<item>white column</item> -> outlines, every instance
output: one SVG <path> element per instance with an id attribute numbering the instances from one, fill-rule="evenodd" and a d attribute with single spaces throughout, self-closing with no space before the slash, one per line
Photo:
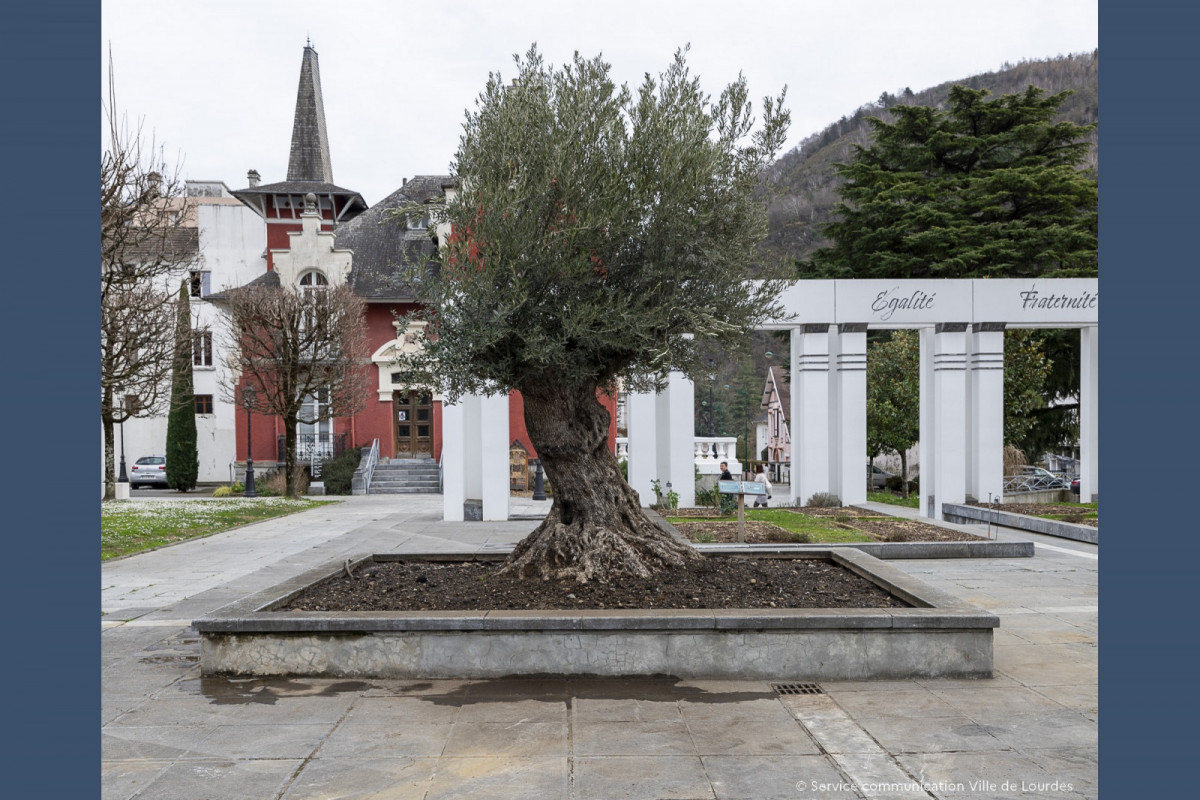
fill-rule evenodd
<path id="1" fill-rule="evenodd" d="M 666 389 L 655 397 L 656 429 L 656 455 L 657 477 L 662 483 L 664 495 L 668 481 L 679 496 L 679 508 L 695 507 L 694 408 L 694 383 L 681 372 L 671 372 Z"/>
<path id="2" fill-rule="evenodd" d="M 970 433 L 966 493 L 982 503 L 1002 497 L 1003 491 L 1004 404 L 1004 323 L 975 323 L 970 334 L 969 377 L 969 404 L 968 421 Z"/>
<path id="3" fill-rule="evenodd" d="M 919 332 L 919 437 L 921 458 L 919 488 L 920 503 L 919 516 L 933 518 L 934 498 L 938 467 L 936 441 L 934 375 L 934 328 L 923 327 Z"/>
<path id="4" fill-rule="evenodd" d="M 465 451 L 464 410 L 461 397 L 459 403 L 454 405 L 444 403 L 442 409 L 442 449 L 441 454 L 443 494 L 443 513 L 445 521 L 464 522 L 465 481 L 466 477 Z"/>
<path id="5" fill-rule="evenodd" d="M 479 450 L 481 438 L 480 395 L 466 395 L 460 399 L 463 409 L 463 423 L 464 437 L 463 454 L 465 466 L 464 472 L 465 476 L 464 487 L 466 500 L 482 500 L 482 463 Z"/>
<path id="6" fill-rule="evenodd" d="M 651 481 L 657 477 L 656 406 L 656 398 L 653 394 L 641 392 L 637 393 L 630 392 L 627 397 L 629 451 L 628 466 L 629 485 L 638 493 L 642 507 L 648 507 L 654 503 L 655 497 L 652 488 Z"/>
<path id="7" fill-rule="evenodd" d="M 1080 425 L 1080 501 L 1085 502 L 1098 502 L 1098 325 L 1081 328 L 1080 403 L 1079 413 Z"/>
<path id="8" fill-rule="evenodd" d="M 481 468 L 481 482 L 480 495 L 482 502 L 482 516 L 484 521 L 506 521 L 509 517 L 510 486 L 509 463 L 509 397 L 505 394 L 479 397 L 479 418 L 480 422 L 478 455 Z"/>
<path id="9" fill-rule="evenodd" d="M 509 512 L 508 441 L 508 399 L 506 395 L 487 397 L 466 394 L 455 405 L 443 404 L 442 425 L 443 516 L 446 521 L 464 521 L 464 502 L 469 499 L 482 501 L 483 520 L 500 521 L 507 520 Z"/>
<path id="10" fill-rule="evenodd" d="M 831 399 L 831 422 L 837 437 L 833 447 L 834 490 L 845 505 L 864 502 L 867 498 L 866 475 L 866 324 L 841 324 L 835 333 L 831 332 L 831 355 L 835 377 Z"/>
<path id="11" fill-rule="evenodd" d="M 829 380 L 829 324 L 807 324 L 791 329 L 792 386 L 790 415 L 792 439 L 792 498 L 805 503 L 814 493 L 830 491 Z"/>
<path id="12" fill-rule="evenodd" d="M 934 519 L 942 519 L 941 507 L 947 503 L 964 503 L 966 491 L 967 416 L 966 323 L 943 323 L 936 326 L 934 337 L 933 369 L 934 375 L 935 439 L 937 472 L 934 488 Z"/>

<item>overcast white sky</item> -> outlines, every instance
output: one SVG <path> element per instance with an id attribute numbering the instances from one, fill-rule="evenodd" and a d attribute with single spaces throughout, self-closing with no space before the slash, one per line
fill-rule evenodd
<path id="1" fill-rule="evenodd" d="M 755 98 L 777 93 L 786 83 L 792 120 L 787 148 L 886 91 L 918 90 L 1025 59 L 1090 51 L 1098 46 L 1097 0 L 806 0 L 743 2 L 700 0 L 616 0 L 583 2 L 539 0 L 347 1 L 282 0 L 106 0 L 101 10 L 105 61 L 111 42 L 119 108 L 144 121 L 171 158 L 182 156 L 186 178 L 223 180 L 232 189 L 245 187 L 247 169 L 258 169 L 265 184 L 285 179 L 302 49 L 308 36 L 318 53 L 335 182 L 375 203 L 414 174 L 446 174 L 460 135 L 464 110 L 472 106 L 490 71 L 513 75 L 512 56 L 536 42 L 548 61 L 560 65 L 576 50 L 589 57 L 601 52 L 613 66 L 616 79 L 636 87 L 645 73 L 659 74 L 679 46 L 691 43 L 690 65 L 712 96 L 743 71 Z"/>

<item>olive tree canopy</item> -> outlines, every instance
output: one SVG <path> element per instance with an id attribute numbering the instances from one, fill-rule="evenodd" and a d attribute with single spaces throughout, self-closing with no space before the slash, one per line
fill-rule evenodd
<path id="1" fill-rule="evenodd" d="M 663 534 L 646 519 L 606 445 L 609 416 L 596 397 L 620 380 L 636 390 L 659 385 L 671 369 L 699 375 L 704 369 L 698 346 L 711 337 L 728 340 L 747 335 L 755 323 L 775 311 L 775 282 L 747 282 L 756 268 L 756 246 L 766 235 L 765 202 L 756 196 L 758 178 L 784 141 L 788 119 L 782 96 L 765 101 L 759 125 L 752 115 L 746 83 L 740 76 L 713 101 L 702 91 L 681 50 L 657 80 L 648 75 L 636 91 L 614 84 L 606 62 L 578 56 L 560 68 L 547 66 L 535 47 L 516 61 L 517 77 L 508 84 L 494 72 L 467 118 L 454 165 L 461 186 L 444 211 L 452 232 L 442 248 L 439 277 L 426 285 L 424 351 L 404 364 L 416 380 L 437 381 L 451 402 L 462 394 L 519 390 L 524 397 L 527 428 L 555 491 L 548 520 L 517 547 L 507 569 L 520 575 L 591 580 L 626 574 L 644 575 L 691 558 L 691 551 Z"/>

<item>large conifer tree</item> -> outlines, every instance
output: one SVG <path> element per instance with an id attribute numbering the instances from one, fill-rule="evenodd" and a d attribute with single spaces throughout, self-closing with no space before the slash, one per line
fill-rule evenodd
<path id="1" fill-rule="evenodd" d="M 838 166 L 845 180 L 837 210 L 840 219 L 824 229 L 832 243 L 798 266 L 800 278 L 952 278 L 1089 277 L 1097 275 L 1098 189 L 1094 171 L 1085 168 L 1091 127 L 1054 120 L 1067 92 L 1051 95 L 1032 85 L 1023 92 L 987 99 L 988 91 L 953 86 L 945 109 L 899 104 L 887 109 L 895 121 L 871 120 L 874 141 L 869 147 L 857 147 L 852 162 Z M 1079 340 L 1076 333 L 1061 330 L 1039 332 L 1021 340 L 1021 354 L 1031 345 L 1052 363 L 1049 376 L 1020 368 L 1013 353 L 1006 357 L 1006 369 L 1037 380 L 1020 387 L 1007 379 L 1009 398 L 1023 397 L 1026 402 L 1006 406 L 1008 441 L 1034 455 L 1076 435 L 1075 404 L 1060 402 L 1078 391 Z M 1042 393 L 1040 404 L 1027 402 L 1031 391 Z"/>
<path id="2" fill-rule="evenodd" d="M 988 100 L 986 91 L 957 86 L 951 89 L 946 110 L 898 104 L 888 109 L 896 121 L 870 120 L 875 141 L 868 147 L 857 147 L 853 161 L 838 168 L 845 180 L 837 210 L 840 219 L 825 229 L 833 244 L 800 265 L 801 277 L 838 278 L 891 278 L 1074 277 L 1097 275 L 1097 182 L 1094 175 L 1082 169 L 1089 146 L 1085 138 L 1092 127 L 1053 121 L 1056 111 L 1068 93 L 1047 96 L 1038 87 Z"/>

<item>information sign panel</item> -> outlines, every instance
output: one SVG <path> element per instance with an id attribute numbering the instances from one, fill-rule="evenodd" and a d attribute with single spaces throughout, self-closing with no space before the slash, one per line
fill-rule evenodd
<path id="1" fill-rule="evenodd" d="M 763 483 L 756 481 L 718 481 L 718 492 L 724 494 L 732 494 L 767 495 L 766 487 Z"/>

